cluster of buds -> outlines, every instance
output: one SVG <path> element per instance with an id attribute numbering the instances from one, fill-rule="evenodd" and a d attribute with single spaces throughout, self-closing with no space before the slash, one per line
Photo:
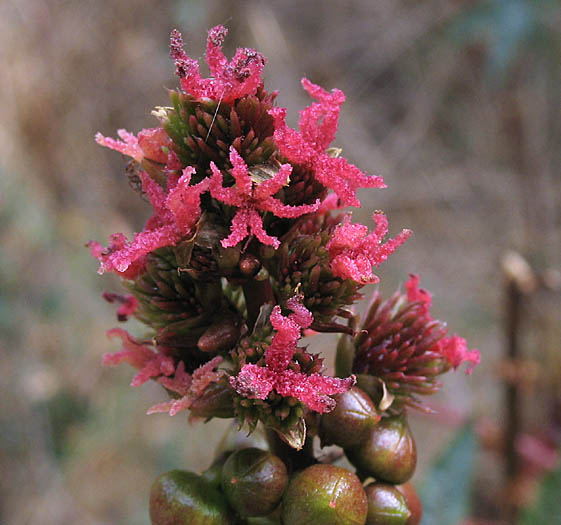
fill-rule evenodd
<path id="1" fill-rule="evenodd" d="M 205 56 L 211 76 L 203 78 L 197 61 L 186 54 L 180 32 L 172 31 L 170 52 L 181 87 L 170 92 L 171 106 L 155 108 L 158 125 L 135 134 L 119 129 L 119 140 L 97 134 L 96 142 L 132 158 L 125 171 L 140 194 L 154 209 L 143 230 L 129 239 L 122 233 L 112 235 L 107 248 L 92 240 L 89 251 L 100 261 L 99 273 L 113 272 L 120 276 L 129 294 L 104 293 L 108 302 L 118 303 L 118 321 L 134 317 L 147 327 L 142 337 L 134 337 L 121 328 L 108 332 L 121 340 L 122 349 L 103 357 L 106 365 L 126 362 L 137 369 L 132 387 L 151 380 L 163 385 L 168 399 L 149 408 L 148 413 L 188 411 L 192 419 L 233 418 L 245 431 L 267 434 L 266 446 L 243 445 L 220 451 L 209 469 L 201 475 L 177 469 L 163 475 L 152 485 L 150 512 L 153 525 L 250 523 L 266 516 L 260 523 L 307 524 L 414 524 L 420 521 L 420 504 L 409 482 L 416 465 L 416 445 L 406 421 L 408 408 L 423 408 L 418 397 L 439 389 L 438 376 L 467 360 L 476 365 L 480 357 L 459 336 L 448 336 L 445 325 L 429 316 L 430 294 L 419 289 L 417 276 L 410 277 L 405 290 L 384 302 L 377 292 L 362 325 L 349 307 L 361 298 L 364 285 L 379 281 L 373 270 L 410 237 L 409 229 L 386 241 L 388 222 L 383 212 L 375 212 L 373 228 L 353 222 L 351 213 L 341 208 L 360 206 L 357 189 L 385 187 L 381 177 L 364 174 L 332 147 L 344 94 L 337 89 L 329 92 L 305 79 L 301 83 L 314 101 L 301 112 L 298 130 L 286 125 L 286 110 L 275 105 L 276 93 L 267 93 L 261 78 L 266 59 L 253 49 L 238 49 L 230 61 L 221 50 L 227 30 L 220 25 L 209 31 Z M 321 356 L 310 353 L 300 340 L 317 332 L 339 332 L 336 378 L 327 374 Z M 338 445 L 356 469 L 356 473 L 314 453 L 314 439 L 319 436 L 321 446 Z"/>

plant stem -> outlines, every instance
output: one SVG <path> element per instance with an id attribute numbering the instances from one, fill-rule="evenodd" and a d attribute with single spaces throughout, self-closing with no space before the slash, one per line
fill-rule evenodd
<path id="1" fill-rule="evenodd" d="M 259 314 L 260 309 L 264 304 L 269 303 L 274 304 L 275 301 L 274 294 L 269 277 L 263 280 L 251 279 L 246 280 L 242 285 L 247 307 L 248 315 L 248 319 L 247 321 L 249 330 L 251 331 Z"/>
<path id="2" fill-rule="evenodd" d="M 299 451 L 291 447 L 282 440 L 276 431 L 270 428 L 266 428 L 265 431 L 267 441 L 271 452 L 281 458 L 286 465 L 289 472 L 301 470 L 318 462 L 313 454 L 313 437 L 307 435 L 303 448 Z"/>

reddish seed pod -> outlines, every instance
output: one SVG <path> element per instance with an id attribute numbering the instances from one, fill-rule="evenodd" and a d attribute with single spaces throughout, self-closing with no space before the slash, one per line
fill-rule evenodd
<path id="1" fill-rule="evenodd" d="M 247 448 L 232 453 L 225 462 L 222 471 L 222 489 L 229 503 L 241 517 L 263 516 L 271 513 L 279 504 L 287 484 L 288 478 L 286 467 L 280 458 L 268 452 L 255 448 Z"/>
<path id="2" fill-rule="evenodd" d="M 173 470 L 158 477 L 151 487 L 149 512 L 152 525 L 234 525 L 233 511 L 229 509 L 222 494 L 202 477 L 191 472 L 179 470 Z"/>
<path id="3" fill-rule="evenodd" d="M 383 419 L 374 427 L 366 440 L 354 447 L 345 450 L 348 459 L 360 472 L 373 477 L 378 480 L 396 484 L 406 483 L 412 476 L 416 466 L 417 455 L 415 442 L 407 422 L 404 416 L 394 416 Z"/>
<path id="4" fill-rule="evenodd" d="M 396 487 L 404 496 L 411 514 L 410 518 L 406 521 L 405 525 L 419 525 L 421 521 L 422 515 L 422 503 L 415 489 L 411 483 L 406 483 Z"/>
<path id="5" fill-rule="evenodd" d="M 322 415 L 320 426 L 320 436 L 323 444 L 336 444 L 346 449 L 357 445 L 367 439 L 374 425 L 380 421 L 381 417 L 377 412 L 373 402 L 367 394 L 356 386 L 348 391 L 334 397 L 336 401 L 336 406 L 332 411 Z"/>
<path id="6" fill-rule="evenodd" d="M 369 484 L 365 488 L 368 504 L 368 511 L 366 525 L 407 525 L 412 514 L 407 505 L 405 496 L 400 492 L 396 486 L 385 483 L 374 482 Z"/>
<path id="7" fill-rule="evenodd" d="M 293 525 L 362 525 L 366 524 L 367 508 L 366 495 L 359 479 L 355 474 L 343 468 L 328 464 L 318 464 L 307 468 L 295 476 L 290 483 L 283 498 L 282 513 L 282 524 Z"/>

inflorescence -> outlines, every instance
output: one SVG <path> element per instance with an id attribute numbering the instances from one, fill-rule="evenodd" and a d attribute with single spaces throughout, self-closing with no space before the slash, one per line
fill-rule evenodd
<path id="1" fill-rule="evenodd" d="M 181 88 L 170 92 L 171 105 L 154 110 L 159 125 L 133 134 L 121 129 L 116 140 L 97 133 L 96 142 L 131 158 L 126 172 L 137 179 L 139 191 L 154 209 L 143 230 L 129 239 L 121 233 L 112 235 L 107 247 L 93 241 L 88 244 L 92 255 L 100 261 L 99 273 L 113 272 L 120 276 L 129 294 L 105 293 L 107 301 L 117 303 L 120 322 L 135 316 L 149 331 L 140 339 L 119 328 L 108 332 L 121 340 L 122 350 L 103 356 L 104 365 L 126 362 L 137 369 L 132 386 L 152 380 L 162 385 L 171 399 L 151 407 L 148 413 L 190 411 L 192 418 L 230 417 L 254 430 L 259 423 L 285 443 L 299 451 L 317 434 L 324 444 L 340 444 L 362 478 L 376 478 L 376 487 L 359 491 L 358 517 L 350 523 L 375 523 L 375 501 L 394 499 L 407 510 L 410 500 L 392 486 L 407 482 L 414 469 L 415 447 L 406 422 L 407 407 L 425 409 L 418 397 L 438 391 L 440 375 L 468 360 L 473 366 L 479 362 L 479 353 L 457 335 L 449 336 L 445 324 L 430 316 L 431 294 L 419 288 L 418 276 L 410 276 L 405 289 L 384 301 L 377 290 L 362 324 L 349 307 L 361 297 L 361 288 L 380 279 L 372 270 L 386 260 L 412 233 L 407 229 L 387 241 L 388 220 L 381 211 L 374 212 L 372 232 L 366 225 L 352 222 L 352 213 L 339 211 L 345 206 L 359 207 L 358 188 L 385 188 L 383 177 L 364 174 L 332 147 L 344 94 L 339 90 L 327 91 L 304 78 L 301 83 L 314 102 L 300 113 L 298 130 L 286 125 L 286 110 L 275 105 L 276 93 L 267 93 L 261 78 L 266 59 L 253 49 L 238 49 L 230 61 L 221 52 L 227 30 L 219 25 L 208 32 L 206 56 L 210 77 L 203 78 L 198 62 L 185 53 L 180 32 L 172 31 L 170 49 Z M 328 484 L 336 478 L 354 494 L 357 475 L 339 467 L 320 471 L 312 459 L 293 482 L 302 484 L 301 490 L 288 486 L 282 507 L 284 523 L 308 523 L 300 499 L 310 484 Z M 337 367 L 340 378 L 327 375 L 321 356 L 310 353 L 300 340 L 317 332 L 339 332 Z M 387 453 L 378 449 L 395 435 L 407 449 L 395 469 Z M 203 481 L 173 473 L 165 483 L 192 487 Z M 238 493 L 223 478 L 221 488 L 236 501 L 234 514 L 244 517 Z M 157 488 L 151 508 L 153 523 L 173 523 L 156 517 L 164 504 Z M 349 504 L 344 497 L 328 499 L 324 523 L 348 523 L 328 520 L 330 507 Z M 273 504 L 264 506 L 270 514 L 281 500 L 285 484 Z M 362 414 L 362 423 L 354 421 L 349 414 Z M 296 459 L 286 467 L 299 471 Z"/>

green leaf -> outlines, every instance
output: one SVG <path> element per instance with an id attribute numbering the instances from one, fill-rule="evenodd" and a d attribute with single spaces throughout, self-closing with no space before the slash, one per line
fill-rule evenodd
<path id="1" fill-rule="evenodd" d="M 535 525 L 543 523 L 552 524 L 561 524 L 561 467 L 545 476 L 541 485 L 537 501 L 534 505 L 525 511 L 519 521 L 519 525 Z"/>
<path id="2" fill-rule="evenodd" d="M 433 465 L 420 487 L 419 493 L 423 504 L 423 516 L 421 525 L 454 525 L 460 523 L 462 519 L 468 516 L 470 507 L 470 493 L 477 449 L 477 442 L 471 425 L 466 425 L 458 433 L 448 448 L 441 455 Z"/>

